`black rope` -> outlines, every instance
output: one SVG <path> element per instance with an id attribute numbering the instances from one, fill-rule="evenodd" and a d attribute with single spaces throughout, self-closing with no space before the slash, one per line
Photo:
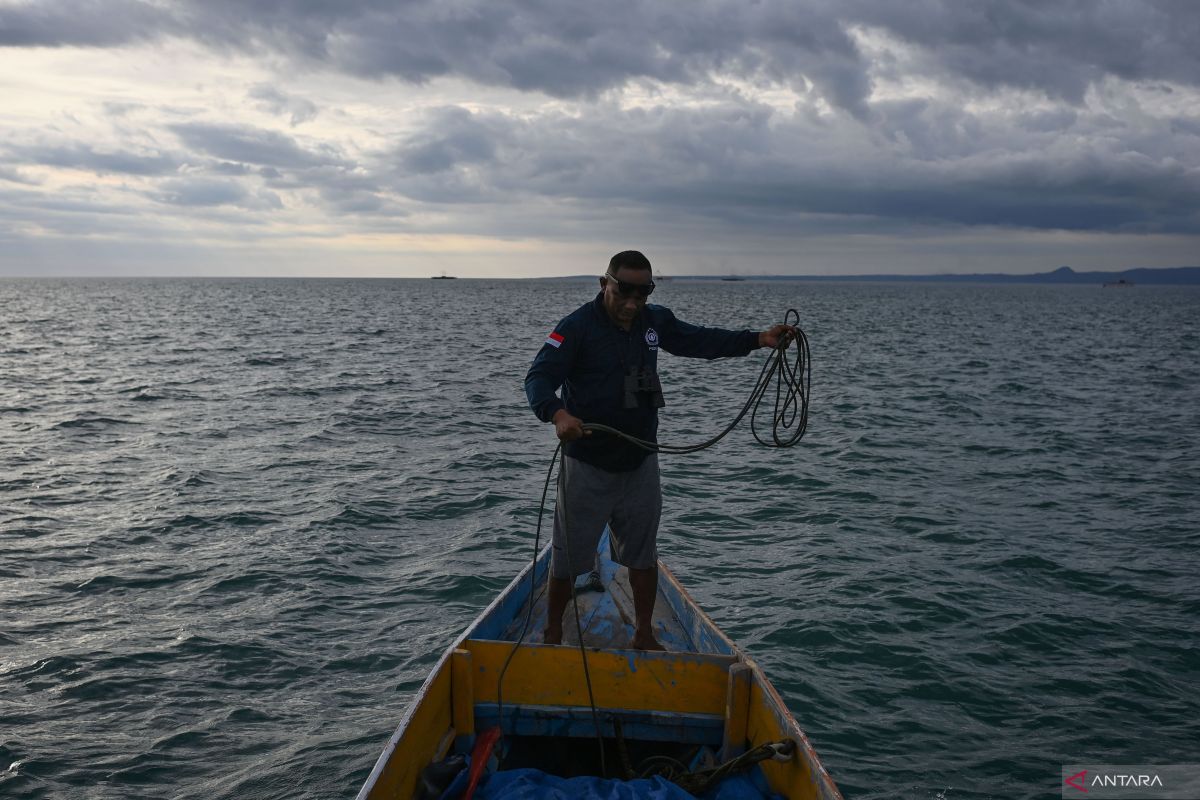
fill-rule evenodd
<path id="1" fill-rule="evenodd" d="M 768 759 L 777 758 L 789 759 L 795 750 L 795 742 L 786 739 L 779 742 L 764 743 L 721 764 L 710 767 L 691 770 L 682 762 L 666 756 L 653 756 L 644 760 L 637 771 L 639 778 L 648 778 L 658 775 L 680 787 L 690 794 L 697 795 L 703 794 L 727 777 Z"/>
<path id="2" fill-rule="evenodd" d="M 605 425 L 589 423 L 583 425 L 584 431 L 601 432 L 617 436 L 651 452 L 673 454 L 688 454 L 713 446 L 734 429 L 749 412 L 751 419 L 751 431 L 756 441 L 767 447 L 792 447 L 802 438 L 807 429 L 810 391 L 811 365 L 808 338 L 798 326 L 799 314 L 795 309 L 788 309 L 783 322 L 795 328 L 795 337 L 784 333 L 765 363 L 749 397 L 736 417 L 721 431 L 709 440 L 695 445 L 675 446 L 646 441 Z M 526 618 L 516 642 L 507 657 L 497 679 L 498 718 L 503 727 L 503 680 L 512 660 L 527 635 L 535 604 L 546 590 L 534 597 L 537 558 L 539 554 L 541 529 L 548 487 L 562 447 L 561 441 L 555 448 L 545 480 L 538 517 L 530 576 L 530 598 Z M 599 750 L 602 777 L 606 776 L 603 737 L 593 694 L 573 578 L 570 590 L 588 694 Z M 759 410 L 773 378 L 775 383 L 775 403 L 771 418 L 771 437 L 768 441 L 761 436 L 756 426 Z M 790 361 L 784 355 L 794 340 L 796 345 L 794 358 Z M 571 563 L 567 549 L 567 564 Z"/>
<path id="3" fill-rule="evenodd" d="M 747 414 L 751 413 L 751 429 L 756 441 L 767 447 L 790 447 L 798 442 L 807 430 L 811 373 L 811 362 L 808 340 L 803 331 L 796 326 L 796 346 L 794 359 L 788 360 L 785 354 L 792 341 L 790 335 L 783 336 L 763 366 L 750 395 L 737 416 L 720 432 L 706 441 L 691 445 L 667 445 L 643 440 L 606 425 L 591 423 L 582 425 L 585 431 L 603 432 L 616 436 L 651 452 L 671 454 L 689 454 L 713 446 L 734 429 Z M 760 407 L 773 379 L 775 383 L 775 404 L 772 416 L 771 437 L 768 441 L 758 432 L 757 421 Z M 789 309 L 785 315 L 785 324 L 795 325 L 800 319 L 796 309 Z"/>
<path id="4" fill-rule="evenodd" d="M 497 699 L 499 723 L 503 729 L 503 680 L 513 658 L 527 633 L 532 618 L 533 608 L 541 596 L 541 592 L 534 598 L 534 590 L 536 586 L 537 559 L 540 545 L 540 534 L 545 507 L 545 501 L 551 476 L 561 450 L 561 441 L 555 448 L 546 476 L 540 504 L 535 537 L 533 562 L 530 569 L 530 599 L 526 617 L 516 643 L 506 658 L 498 677 L 497 690 Z"/>
<path id="5" fill-rule="evenodd" d="M 551 460 L 544 483 L 535 537 L 533 562 L 530 569 L 530 600 L 525 620 L 517 640 L 507 656 L 497 679 L 497 695 L 498 717 L 501 728 L 503 730 L 503 679 L 516 653 L 528 632 L 534 607 L 545 590 L 534 597 L 534 589 L 536 585 L 536 566 L 540 543 L 540 534 L 546 499 L 551 476 L 561 450 L 561 441 L 556 447 Z M 602 733 L 592 687 L 586 653 L 583 643 L 583 635 L 579 615 L 576 595 L 572 581 L 572 602 L 578 638 L 582 655 L 585 679 L 599 750 L 602 777 L 606 777 L 607 773 Z M 571 564 L 568 539 L 566 535 L 567 516 L 564 512 L 564 542 L 567 563 Z M 559 474 L 561 488 L 561 468 Z"/>
<path id="6" fill-rule="evenodd" d="M 565 557 L 570 577 L 571 604 L 574 611 L 578 643 L 582 658 L 583 667 L 589 702 L 597 741 L 600 764 L 600 777 L 607 778 L 604 744 L 599 718 L 595 703 L 586 651 L 574 583 L 575 578 L 570 569 L 572 563 L 569 548 L 569 537 L 567 528 L 569 509 L 565 509 L 563 516 L 563 541 Z M 562 493 L 564 479 L 562 469 L 560 465 L 558 490 Z"/>

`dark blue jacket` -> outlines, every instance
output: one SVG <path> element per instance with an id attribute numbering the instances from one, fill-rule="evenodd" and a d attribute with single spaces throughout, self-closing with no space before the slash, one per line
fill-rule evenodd
<path id="1" fill-rule="evenodd" d="M 656 442 L 658 414 L 643 397 L 638 409 L 625 409 L 624 378 L 627 368 L 645 367 L 656 370 L 659 347 L 674 355 L 705 358 L 744 356 L 758 347 L 757 333 L 700 327 L 678 320 L 668 308 L 648 304 L 628 331 L 621 330 L 606 313 L 601 294 L 560 321 L 536 356 L 525 379 L 525 389 L 531 408 L 542 422 L 549 422 L 561 407 L 587 423 L 602 423 L 644 440 Z M 609 471 L 618 472 L 635 469 L 649 453 L 614 436 L 595 433 L 565 445 L 564 454 Z M 561 400 L 555 393 L 562 386 Z"/>

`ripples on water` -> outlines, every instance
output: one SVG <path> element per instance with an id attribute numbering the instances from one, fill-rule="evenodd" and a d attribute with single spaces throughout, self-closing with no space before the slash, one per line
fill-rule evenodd
<path id="1" fill-rule="evenodd" d="M 5 797 L 352 797 L 437 655 L 527 560 L 551 435 L 526 409 L 521 380 L 552 323 L 592 295 L 594 282 L 113 280 L 0 282 L 0 792 Z M 1061 762 L 1189 763 L 1200 749 L 1197 558 L 1200 547 L 1200 345 L 1197 289 L 773 283 L 671 283 L 655 297 L 692 322 L 763 328 L 795 305 L 812 342 L 814 394 L 809 434 L 788 452 L 754 447 L 746 429 L 699 455 L 666 459 L 662 555 L 715 619 L 765 666 L 848 798 L 960 798 L 1056 796 Z M 711 434 L 739 408 L 762 354 L 741 361 L 664 360 L 664 441 L 691 442 Z"/>

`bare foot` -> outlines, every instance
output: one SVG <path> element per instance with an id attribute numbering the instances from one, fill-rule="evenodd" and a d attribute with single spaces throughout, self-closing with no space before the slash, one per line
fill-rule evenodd
<path id="1" fill-rule="evenodd" d="M 652 633 L 643 634 L 639 633 L 635 633 L 632 644 L 634 649 L 648 651 L 665 651 L 666 649 L 655 637 Z"/>
<path id="2" fill-rule="evenodd" d="M 543 643 L 549 645 L 557 645 L 561 644 L 562 638 L 562 631 L 560 626 L 557 630 L 552 630 L 548 627 L 544 630 Z"/>

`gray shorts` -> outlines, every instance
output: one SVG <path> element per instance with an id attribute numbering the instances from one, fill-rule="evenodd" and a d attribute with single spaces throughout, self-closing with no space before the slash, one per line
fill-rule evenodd
<path id="1" fill-rule="evenodd" d="M 651 568 L 657 565 L 656 537 L 661 515 L 662 499 L 658 455 L 651 453 L 636 470 L 625 472 L 610 472 L 564 455 L 560 467 L 552 544 L 551 575 L 556 578 L 570 579 L 592 570 L 597 547 L 606 523 L 611 526 L 610 553 L 612 560 L 633 569 Z M 568 570 L 567 557 L 568 547 L 571 564 Z"/>

